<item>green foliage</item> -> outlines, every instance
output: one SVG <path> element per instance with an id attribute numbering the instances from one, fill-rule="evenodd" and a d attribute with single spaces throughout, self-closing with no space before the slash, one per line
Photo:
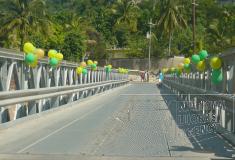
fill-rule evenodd
<path id="1" fill-rule="evenodd" d="M 65 58 L 66 56 L 68 60 L 72 60 L 77 59 L 78 61 L 81 60 L 81 59 L 84 54 L 86 49 L 85 38 L 79 31 L 72 31 L 68 33 L 67 33 L 64 40 L 64 43 L 62 53 L 63 51 Z"/>

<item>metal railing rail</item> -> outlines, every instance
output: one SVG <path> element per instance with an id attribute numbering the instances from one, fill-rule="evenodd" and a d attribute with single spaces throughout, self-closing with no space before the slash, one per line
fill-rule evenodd
<path id="1" fill-rule="evenodd" d="M 83 87 L 75 89 L 65 90 L 55 91 L 51 93 L 47 92 L 48 93 L 38 91 L 38 94 L 34 95 L 27 95 L 23 97 L 22 97 L 19 92 L 17 97 L 8 99 L 1 100 L 0 108 L 1 107 L 9 108 L 13 107 L 8 105 L 18 104 L 20 103 L 33 101 L 43 99 L 48 99 L 52 97 L 67 95 L 79 92 L 86 91 L 91 91 L 95 89 L 102 88 L 107 86 L 111 88 L 116 85 L 121 85 L 126 83 L 129 82 L 125 80 L 123 81 L 119 81 L 107 82 L 99 84 L 91 85 L 84 85 Z M 49 92 L 52 89 L 48 89 Z M 77 95 L 73 95 L 74 97 Z"/>

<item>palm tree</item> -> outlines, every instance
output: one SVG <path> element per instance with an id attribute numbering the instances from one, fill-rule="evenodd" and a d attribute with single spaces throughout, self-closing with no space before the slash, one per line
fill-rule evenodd
<path id="1" fill-rule="evenodd" d="M 0 4 L 3 8 L 2 9 L 2 15 L 3 15 L 0 21 L 2 25 L 0 29 L 0 37 L 6 37 L 9 46 L 15 46 L 21 49 L 22 50 L 24 42 L 29 39 L 29 35 L 33 33 L 38 32 L 42 33 L 43 35 L 47 35 L 49 31 L 49 27 L 50 23 L 47 19 L 46 10 L 46 5 L 45 0 L 0 0 Z"/>
<path id="2" fill-rule="evenodd" d="M 163 31 L 163 33 L 167 34 L 169 37 L 169 42 L 168 53 L 170 56 L 171 52 L 171 43 L 173 35 L 173 34 L 176 29 L 183 28 L 187 27 L 187 23 L 183 16 L 182 10 L 182 6 L 179 5 L 179 1 L 177 0 L 166 0 L 161 2 L 161 7 L 160 20 L 158 21 L 158 25 Z"/>
<path id="3" fill-rule="evenodd" d="M 132 32 L 136 32 L 137 30 L 137 19 L 139 15 L 138 16 L 139 9 L 138 4 L 142 1 L 134 0 L 119 0 L 114 6 L 114 11 L 115 9 L 117 14 L 118 12 L 118 17 L 120 18 L 117 18 L 116 25 L 123 24 L 127 24 Z"/>

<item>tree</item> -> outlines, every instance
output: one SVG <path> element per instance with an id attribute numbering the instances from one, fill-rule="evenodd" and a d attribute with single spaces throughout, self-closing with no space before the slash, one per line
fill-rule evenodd
<path id="1" fill-rule="evenodd" d="M 74 30 L 66 34 L 64 41 L 64 45 L 62 51 L 67 60 L 72 60 L 72 61 L 76 60 L 77 61 L 81 60 L 84 54 L 85 54 L 86 48 L 85 36 L 77 30 Z"/>
<path id="2" fill-rule="evenodd" d="M 7 39 L 5 45 L 6 43 L 8 47 L 16 46 L 14 47 L 20 47 L 21 51 L 23 48 L 23 44 L 27 41 L 29 40 L 29 35 L 32 33 L 39 32 L 43 34 L 44 35 L 48 35 L 49 31 L 49 25 L 50 23 L 46 17 L 47 17 L 46 10 L 46 4 L 44 0 L 0 0 L 0 4 L 2 7 L 2 13 L 3 15 L 1 19 L 1 23 L 2 25 L 0 29 L 0 37 L 4 36 Z"/>
<path id="3" fill-rule="evenodd" d="M 187 23 L 183 16 L 182 10 L 183 6 L 179 5 L 179 1 L 177 0 L 166 0 L 165 3 L 162 3 L 162 11 L 160 14 L 160 19 L 158 22 L 158 26 L 168 35 L 169 39 L 169 44 L 168 53 L 170 56 L 171 52 L 171 46 L 173 34 L 175 30 L 182 27 L 185 28 L 187 27 Z"/>

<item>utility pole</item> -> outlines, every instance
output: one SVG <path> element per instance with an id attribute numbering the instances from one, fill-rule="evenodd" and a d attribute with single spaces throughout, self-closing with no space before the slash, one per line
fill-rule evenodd
<path id="1" fill-rule="evenodd" d="M 193 54 L 195 54 L 195 46 L 196 42 L 195 41 L 196 37 L 195 32 L 195 22 L 196 24 L 195 19 L 195 15 L 196 5 L 195 0 L 192 0 L 192 21 L 193 25 L 192 23 L 193 35 Z"/>
<path id="2" fill-rule="evenodd" d="M 152 23 L 152 19 L 151 18 L 149 23 L 150 29 L 149 34 L 147 34 L 147 38 L 149 38 L 149 48 L 148 61 L 148 69 L 150 72 L 151 66 L 151 40 L 152 32 L 151 34 L 152 30 L 152 26 L 153 26 L 157 25 Z"/>

